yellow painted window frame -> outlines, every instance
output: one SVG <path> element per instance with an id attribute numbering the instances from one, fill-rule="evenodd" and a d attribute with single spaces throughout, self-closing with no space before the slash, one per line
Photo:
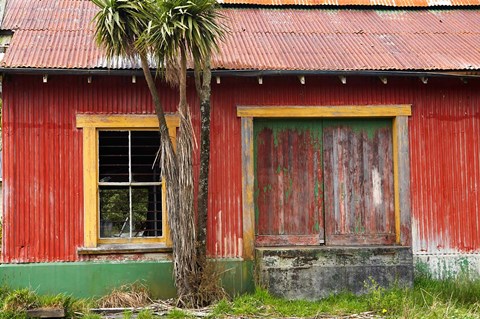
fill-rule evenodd
<path id="1" fill-rule="evenodd" d="M 162 183 L 163 204 L 162 211 L 163 211 L 162 236 L 153 238 L 135 238 L 99 239 L 99 214 L 98 210 L 99 206 L 98 189 L 98 131 L 103 129 L 114 130 L 158 130 L 158 121 L 156 115 L 101 115 L 79 114 L 76 117 L 76 127 L 83 129 L 83 175 L 84 197 L 84 248 L 95 248 L 99 245 L 104 244 L 164 244 L 167 246 L 171 246 L 169 231 L 167 224 L 167 215 L 165 195 L 165 182 Z M 176 134 L 179 123 L 178 115 L 166 115 L 166 119 L 169 135 L 175 148 Z"/>
<path id="2" fill-rule="evenodd" d="M 237 116 L 241 118 L 242 142 L 242 187 L 243 233 L 243 259 L 253 259 L 254 255 L 255 232 L 254 197 L 254 149 L 253 122 L 254 118 L 393 118 L 392 126 L 393 136 L 392 140 L 394 168 L 394 199 L 396 244 L 401 245 L 409 245 L 411 240 L 408 227 L 402 227 L 410 224 L 410 186 L 408 126 L 408 116 L 412 115 L 411 105 L 364 105 L 340 106 L 237 106 Z"/>

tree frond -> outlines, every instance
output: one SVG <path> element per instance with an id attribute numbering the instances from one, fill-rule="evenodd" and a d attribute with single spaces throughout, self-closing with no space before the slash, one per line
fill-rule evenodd
<path id="1" fill-rule="evenodd" d="M 105 49 L 107 57 L 110 58 L 117 56 L 125 56 L 130 57 L 134 56 L 136 51 L 135 42 L 147 27 L 150 19 L 149 15 L 152 7 L 152 0 L 90 0 L 100 8 L 94 18 L 96 28 L 95 37 L 97 44 Z"/>
<path id="2" fill-rule="evenodd" d="M 157 16 L 152 16 L 151 26 L 147 28 L 138 41 L 141 47 L 155 53 L 156 60 L 158 65 L 165 65 L 178 58 L 180 47 L 183 46 L 195 63 L 203 63 L 205 59 L 210 58 L 212 51 L 218 51 L 218 42 L 223 41 L 225 33 L 225 28 L 223 22 L 224 17 L 217 11 L 218 7 L 215 0 L 155 0 Z"/>

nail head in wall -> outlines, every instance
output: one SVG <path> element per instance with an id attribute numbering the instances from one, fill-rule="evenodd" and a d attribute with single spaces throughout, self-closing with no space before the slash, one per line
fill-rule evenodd
<path id="1" fill-rule="evenodd" d="M 387 84 L 387 77 L 381 76 L 379 78 L 383 84 Z"/>
<path id="2" fill-rule="evenodd" d="M 258 78 L 258 82 L 260 85 L 263 84 L 263 77 L 258 77 L 257 80 Z"/>
<path id="3" fill-rule="evenodd" d="M 136 83 L 136 75 L 132 75 L 132 83 Z"/>
<path id="4" fill-rule="evenodd" d="M 346 76 L 339 76 L 339 78 L 342 84 L 346 84 L 347 83 L 347 79 Z"/>
<path id="5" fill-rule="evenodd" d="M 221 83 L 221 79 L 220 76 L 216 76 L 216 84 L 220 84 Z"/>
<path id="6" fill-rule="evenodd" d="M 43 83 L 47 83 L 48 81 L 48 75 L 46 74 L 44 75 L 43 76 Z"/>
<path id="7" fill-rule="evenodd" d="M 87 81 L 89 84 L 92 83 L 92 76 L 88 76 L 87 79 Z"/>
<path id="8" fill-rule="evenodd" d="M 303 86 L 305 83 L 305 76 L 298 76 L 300 82 Z"/>

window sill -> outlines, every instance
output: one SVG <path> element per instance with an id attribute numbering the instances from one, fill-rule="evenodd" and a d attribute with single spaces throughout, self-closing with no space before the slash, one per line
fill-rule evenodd
<path id="1" fill-rule="evenodd" d="M 79 247 L 77 251 L 79 255 L 94 255 L 117 254 L 133 254 L 140 253 L 138 254 L 151 253 L 168 253 L 172 252 L 172 248 L 164 245 L 165 244 L 102 244 L 95 248 Z"/>

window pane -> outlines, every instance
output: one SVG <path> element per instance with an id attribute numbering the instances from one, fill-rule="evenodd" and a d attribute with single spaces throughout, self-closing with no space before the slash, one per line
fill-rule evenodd
<path id="1" fill-rule="evenodd" d="M 99 131 L 99 182 L 129 182 L 129 171 L 128 167 L 129 163 L 128 136 L 128 131 Z"/>
<path id="2" fill-rule="evenodd" d="M 130 237 L 129 216 L 129 187 L 122 188 L 102 187 L 99 189 L 100 197 L 100 238 L 123 237 Z"/>
<path id="3" fill-rule="evenodd" d="M 161 191 L 162 185 L 157 186 L 141 187 L 132 187 L 132 201 L 133 223 L 133 229 L 132 236 L 137 237 L 153 237 L 162 235 L 162 195 Z"/>
<path id="4" fill-rule="evenodd" d="M 156 155 L 159 148 L 159 135 L 158 131 L 131 131 L 131 143 L 132 165 L 132 182 L 152 182 L 159 181 L 159 171 L 158 160 L 155 162 Z"/>

